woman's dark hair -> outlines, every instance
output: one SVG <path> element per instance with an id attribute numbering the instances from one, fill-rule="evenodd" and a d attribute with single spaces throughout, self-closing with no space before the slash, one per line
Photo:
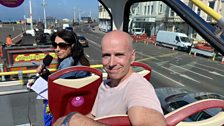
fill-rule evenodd
<path id="1" fill-rule="evenodd" d="M 90 66 L 90 64 L 87 58 L 85 57 L 83 48 L 81 44 L 80 44 L 77 36 L 75 32 L 69 30 L 63 29 L 62 30 L 58 30 L 60 31 L 54 33 L 51 37 L 51 41 L 54 42 L 56 37 L 57 36 L 63 39 L 63 40 L 71 45 L 72 45 L 71 52 L 71 56 L 73 57 L 74 63 L 73 65 L 75 66 L 79 62 L 81 63 L 79 64 L 86 66 Z M 60 63 L 60 60 L 59 61 Z"/>

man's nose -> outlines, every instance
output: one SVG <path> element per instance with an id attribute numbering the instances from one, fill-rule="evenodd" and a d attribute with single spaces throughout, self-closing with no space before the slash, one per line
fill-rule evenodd
<path id="1" fill-rule="evenodd" d="M 115 65 L 115 57 L 113 56 L 110 57 L 109 66 L 112 67 Z"/>

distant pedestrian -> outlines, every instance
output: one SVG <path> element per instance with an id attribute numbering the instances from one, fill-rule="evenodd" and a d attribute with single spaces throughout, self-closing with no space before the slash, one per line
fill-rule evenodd
<path id="1" fill-rule="evenodd" d="M 6 44 L 7 46 L 11 46 L 12 44 L 12 39 L 11 35 L 8 35 L 6 38 Z"/>

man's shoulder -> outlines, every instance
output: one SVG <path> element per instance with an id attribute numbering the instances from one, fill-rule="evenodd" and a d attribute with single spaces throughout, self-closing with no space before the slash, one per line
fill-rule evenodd
<path id="1" fill-rule="evenodd" d="M 141 75 L 137 73 L 136 73 L 132 74 L 133 75 L 129 78 L 128 82 L 127 86 L 128 84 L 128 87 L 141 88 L 143 87 L 148 88 L 152 88 L 152 84 Z"/>
<path id="2" fill-rule="evenodd" d="M 148 82 L 149 83 L 143 76 L 138 73 L 135 72 L 133 73 L 132 74 L 129 78 L 129 81 L 135 81 L 146 82 L 147 83 Z"/>

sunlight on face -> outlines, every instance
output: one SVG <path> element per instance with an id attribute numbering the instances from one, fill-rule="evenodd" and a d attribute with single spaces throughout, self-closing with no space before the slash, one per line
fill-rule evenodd
<path id="1" fill-rule="evenodd" d="M 115 40 L 108 40 L 110 41 L 102 42 L 102 63 L 110 78 L 113 79 L 122 79 L 122 80 L 126 78 L 126 76 L 129 76 L 130 71 L 130 67 L 131 63 L 134 59 L 134 55 L 133 50 L 130 49 L 130 44 L 129 46 L 128 42 L 123 42 Z"/>

